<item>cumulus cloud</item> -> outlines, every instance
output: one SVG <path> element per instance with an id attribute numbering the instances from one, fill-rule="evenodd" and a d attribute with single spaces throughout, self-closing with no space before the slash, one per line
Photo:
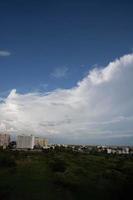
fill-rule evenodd
<path id="1" fill-rule="evenodd" d="M 0 130 L 6 130 L 13 133 L 34 134 L 43 135 L 48 137 L 52 135 L 56 138 L 64 138 L 64 141 L 70 141 L 72 144 L 75 141 L 89 142 L 94 140 L 97 141 L 106 140 L 110 139 L 119 143 L 123 138 L 133 138 L 133 86 L 132 88 L 133 80 L 133 54 L 122 56 L 121 58 L 109 63 L 106 67 L 101 69 L 95 68 L 89 72 L 87 76 L 82 80 L 78 82 L 76 86 L 70 89 L 60 89 L 47 93 L 31 93 L 23 94 L 17 93 L 15 89 L 11 91 L 7 98 L 4 99 L 0 104 Z M 127 139 L 124 141 L 129 142 Z"/>
<path id="2" fill-rule="evenodd" d="M 61 66 L 63 67 L 58 67 L 54 69 L 54 70 L 51 74 L 52 77 L 57 78 L 61 78 L 65 77 L 68 71 L 68 68 L 65 66 Z"/>
<path id="3" fill-rule="evenodd" d="M 12 54 L 8 51 L 0 50 L 0 56 L 2 57 L 6 57 L 11 55 Z"/>

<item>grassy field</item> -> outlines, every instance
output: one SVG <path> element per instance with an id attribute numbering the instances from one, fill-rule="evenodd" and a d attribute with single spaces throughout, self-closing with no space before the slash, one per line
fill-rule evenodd
<path id="1" fill-rule="evenodd" d="M 69 151 L 62 151 L 62 152 L 58 150 L 53 152 L 39 152 L 41 153 L 33 152 L 22 152 L 0 151 L 0 200 L 38 200 L 42 199 L 51 200 L 77 200 L 86 199 L 95 200 L 99 199 L 116 200 L 125 200 L 129 194 L 133 200 L 133 157 L 129 156 L 118 156 L 104 155 L 100 154 L 96 155 L 92 154 L 76 153 Z"/>

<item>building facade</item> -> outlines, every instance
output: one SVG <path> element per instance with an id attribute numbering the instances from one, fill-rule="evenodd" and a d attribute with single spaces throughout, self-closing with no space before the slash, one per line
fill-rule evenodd
<path id="1" fill-rule="evenodd" d="M 34 143 L 35 139 L 34 136 L 30 135 L 32 136 L 20 135 L 18 136 L 17 137 L 17 148 L 20 149 L 33 149 L 34 147 Z"/>
<path id="2" fill-rule="evenodd" d="M 6 148 L 9 144 L 10 142 L 10 135 L 6 133 L 0 133 L 0 147 Z"/>
<path id="3" fill-rule="evenodd" d="M 39 137 L 35 137 L 35 147 L 47 147 L 48 143 L 48 139 Z"/>

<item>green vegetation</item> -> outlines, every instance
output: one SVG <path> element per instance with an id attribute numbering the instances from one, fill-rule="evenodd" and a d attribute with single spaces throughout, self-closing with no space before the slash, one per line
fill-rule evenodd
<path id="1" fill-rule="evenodd" d="M 133 199 L 133 156 L 127 156 L 109 155 L 90 153 L 92 154 L 74 152 L 70 151 L 56 149 L 55 151 L 35 152 L 4 151 L 0 151 L 0 200 L 38 200 L 42 199 L 51 200 L 79 200 L 83 199 L 98 200 L 102 199 L 113 200 L 125 200 L 130 194 L 130 199 Z"/>

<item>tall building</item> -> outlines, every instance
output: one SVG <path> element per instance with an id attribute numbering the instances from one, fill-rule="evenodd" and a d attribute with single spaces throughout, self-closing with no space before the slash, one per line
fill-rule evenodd
<path id="1" fill-rule="evenodd" d="M 39 137 L 35 137 L 35 147 L 47 147 L 48 143 L 48 139 Z"/>
<path id="2" fill-rule="evenodd" d="M 10 142 L 10 135 L 6 133 L 0 133 L 0 147 L 6 148 L 9 144 Z"/>
<path id="3" fill-rule="evenodd" d="M 22 149 L 33 149 L 34 147 L 34 136 L 30 135 L 32 136 L 20 135 L 18 136 L 17 137 L 17 148 Z"/>

